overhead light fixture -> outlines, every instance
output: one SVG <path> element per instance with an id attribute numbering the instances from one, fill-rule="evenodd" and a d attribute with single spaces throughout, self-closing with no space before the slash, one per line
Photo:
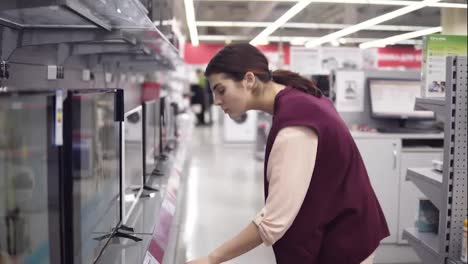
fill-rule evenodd
<path id="1" fill-rule="evenodd" d="M 360 4 L 381 5 L 404 6 L 408 6 L 415 3 L 415 1 L 401 0 L 403 1 L 397 0 L 317 0 L 313 2 L 320 3 L 330 3 L 353 4 Z M 198 0 L 196 1 L 223 2 L 229 1 L 232 2 L 298 2 L 301 0 Z M 457 3 L 447 3 L 437 3 L 429 4 L 428 7 L 447 8 L 454 8 L 467 9 L 467 4 Z"/>
<path id="2" fill-rule="evenodd" d="M 296 4 L 291 8 L 287 11 L 279 18 L 274 22 L 266 28 L 251 41 L 250 40 L 250 44 L 255 45 L 262 41 L 267 37 L 277 30 L 280 27 L 301 11 L 313 1 L 314 0 L 302 0 Z"/>
<path id="3" fill-rule="evenodd" d="M 332 42 L 331 40 L 331 45 L 335 47 L 336 47 L 340 46 L 340 42 L 337 40 L 333 40 Z"/>
<path id="4" fill-rule="evenodd" d="M 303 46 L 305 44 L 306 40 L 306 38 L 304 37 L 296 37 L 298 38 L 294 38 L 289 41 L 291 45 L 296 46 Z"/>
<path id="5" fill-rule="evenodd" d="M 197 31 L 195 15 L 195 10 L 193 0 L 184 0 L 186 14 L 186 18 L 190 36 L 192 45 L 194 46 L 198 46 L 199 44 L 198 32 Z"/>
<path id="6" fill-rule="evenodd" d="M 430 4 L 432 4 L 441 1 L 439 0 L 424 0 L 413 4 L 379 16 L 365 21 L 330 34 L 329 34 L 318 39 L 317 40 L 306 43 L 306 47 L 314 47 L 319 46 L 325 43 L 338 39 L 342 37 L 376 25 L 395 18 L 423 8 Z"/>
<path id="7" fill-rule="evenodd" d="M 241 27 L 243 28 L 247 27 L 251 28 L 262 27 L 267 27 L 273 24 L 275 22 L 267 22 L 245 21 L 197 21 L 196 24 L 199 27 Z M 343 29 L 352 25 L 344 24 L 320 23 L 285 23 L 281 28 L 311 29 Z M 376 25 L 365 29 L 371 31 L 413 31 L 425 29 L 430 27 L 415 26 L 395 25 Z"/>
<path id="8" fill-rule="evenodd" d="M 292 36 L 270 36 L 265 39 L 269 42 L 282 42 L 286 43 L 287 42 L 291 43 L 291 45 L 295 45 L 301 43 L 301 45 L 304 45 L 304 42 L 311 41 L 318 39 L 318 37 L 293 36 Z M 225 43 L 226 40 L 237 41 L 245 41 L 249 40 L 249 36 L 233 35 L 200 35 L 199 38 L 200 41 L 215 42 L 221 42 Z M 374 41 L 380 39 L 372 38 L 342 38 L 338 41 L 341 43 L 357 44 L 367 42 Z M 418 40 L 405 40 L 399 43 L 403 44 L 414 45 L 422 44 L 422 41 Z"/>
<path id="9" fill-rule="evenodd" d="M 437 33 L 442 31 L 442 27 L 435 27 L 433 28 L 426 29 L 424 30 L 416 31 L 399 35 L 398 35 L 383 39 L 367 42 L 361 44 L 358 46 L 362 49 L 365 49 L 375 47 L 384 47 L 388 45 L 396 44 L 404 40 L 412 39 L 415 38 L 427 35 Z"/>

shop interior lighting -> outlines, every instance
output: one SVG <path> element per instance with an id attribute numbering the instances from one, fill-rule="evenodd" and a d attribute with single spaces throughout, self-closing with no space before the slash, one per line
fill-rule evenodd
<path id="1" fill-rule="evenodd" d="M 260 42 L 264 42 L 266 38 L 274 32 L 280 27 L 282 26 L 293 17 L 300 12 L 312 2 L 315 0 L 302 0 L 296 3 L 296 4 L 283 14 L 283 15 L 257 35 L 255 38 L 250 41 L 250 44 L 254 45 L 258 45 Z"/>
<path id="2" fill-rule="evenodd" d="M 192 46 L 198 46 L 199 44 L 199 40 L 197 28 L 196 24 L 195 13 L 194 3 L 193 0 L 184 0 L 186 15 L 187 24 L 189 31 Z"/>
<path id="3" fill-rule="evenodd" d="M 379 16 L 365 21 L 338 31 L 327 35 L 320 38 L 316 40 L 306 43 L 306 47 L 310 48 L 319 46 L 325 43 L 327 43 L 345 36 L 362 30 L 381 23 L 412 12 L 420 9 L 440 1 L 441 0 L 423 0 L 425 1 L 420 1 L 413 4 L 393 11 Z"/>
<path id="4" fill-rule="evenodd" d="M 433 28 L 426 29 L 424 30 L 416 31 L 398 35 L 383 39 L 367 42 L 361 44 L 358 46 L 362 49 L 364 49 L 376 47 L 384 47 L 388 45 L 396 44 L 404 40 L 412 39 L 423 36 L 440 32 L 442 31 L 442 27 L 435 27 Z"/>
<path id="5" fill-rule="evenodd" d="M 304 45 L 304 43 L 308 41 L 312 41 L 318 39 L 318 37 L 291 36 L 268 36 L 264 42 L 257 45 L 262 45 L 268 42 L 287 42 L 293 45 Z M 245 41 L 249 40 L 249 36 L 233 35 L 200 35 L 199 38 L 201 41 L 205 41 L 210 42 L 208 41 L 219 42 L 226 42 L 226 40 L 233 41 Z M 341 44 L 346 44 L 344 43 L 352 44 L 356 44 L 378 40 L 381 39 L 373 38 L 341 38 L 337 41 Z M 419 45 L 423 43 L 419 40 L 404 40 L 399 43 L 403 44 L 414 45 Z"/>
<path id="6" fill-rule="evenodd" d="M 408 6 L 414 4 L 415 1 L 401 0 L 317 0 L 313 2 L 320 3 L 330 3 L 353 4 L 360 4 L 381 5 L 404 6 Z M 196 1 L 217 2 L 298 2 L 301 0 L 198 0 Z M 433 3 L 428 5 L 429 7 L 448 8 L 456 8 L 467 9 L 467 4 L 459 3 L 449 3 L 443 2 L 445 3 Z"/>
<path id="7" fill-rule="evenodd" d="M 245 21 L 197 21 L 196 24 L 199 27 L 238 27 L 245 28 L 268 27 L 275 22 L 267 22 Z M 285 23 L 281 28 L 311 29 L 343 29 L 352 25 L 344 24 L 320 23 Z M 371 31 L 415 31 L 429 28 L 430 27 L 415 26 L 393 25 L 376 25 L 365 29 Z"/>

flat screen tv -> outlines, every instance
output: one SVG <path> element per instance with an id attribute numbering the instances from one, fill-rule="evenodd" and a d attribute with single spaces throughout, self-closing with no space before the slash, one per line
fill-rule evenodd
<path id="1" fill-rule="evenodd" d="M 143 107 L 144 124 L 143 131 L 145 144 L 144 145 L 144 156 L 145 158 L 144 163 L 145 185 L 146 183 L 146 176 L 151 175 L 156 168 L 158 158 L 160 154 L 160 100 L 153 100 L 151 101 L 144 102 Z"/>
<path id="2" fill-rule="evenodd" d="M 124 122 L 124 149 L 123 153 L 125 166 L 123 177 L 123 209 L 123 219 L 124 223 L 131 214 L 143 191 L 144 180 L 143 169 L 143 110 L 142 105 L 132 110 L 125 113 Z"/>
<path id="3" fill-rule="evenodd" d="M 161 156 L 164 156 L 163 153 L 171 149 L 169 145 L 171 141 L 175 139 L 175 124 L 176 120 L 175 113 L 175 108 L 171 104 L 170 98 L 167 96 L 163 96 L 160 100 L 160 121 L 161 124 L 160 129 L 161 133 L 160 150 Z"/>
<path id="4" fill-rule="evenodd" d="M 19 91 L 17 92 L 0 92 L 0 263 L 36 263 L 40 264 L 53 263 L 62 263 L 61 258 L 60 191 L 59 166 L 59 147 L 54 144 L 55 114 L 55 91 Z"/>
<path id="5" fill-rule="evenodd" d="M 121 154 L 122 148 L 121 140 L 123 99 L 122 90 L 112 89 L 94 90 L 68 90 L 64 105 L 64 172 L 66 176 L 64 180 L 65 206 L 64 218 L 66 225 L 64 229 L 67 236 L 66 263 L 95 263 L 102 254 L 103 250 L 109 242 L 112 234 L 116 232 L 121 222 L 122 215 L 120 202 L 122 198 L 121 194 L 122 160 Z"/>

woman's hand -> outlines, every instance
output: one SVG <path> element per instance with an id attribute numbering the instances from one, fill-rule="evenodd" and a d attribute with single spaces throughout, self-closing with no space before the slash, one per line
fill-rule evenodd
<path id="1" fill-rule="evenodd" d="M 217 262 L 213 257 L 207 256 L 202 258 L 201 258 L 187 262 L 186 264 L 220 264 L 220 262 Z"/>

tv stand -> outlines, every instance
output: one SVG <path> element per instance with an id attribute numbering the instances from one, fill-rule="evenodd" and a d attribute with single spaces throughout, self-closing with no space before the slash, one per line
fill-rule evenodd
<path id="1" fill-rule="evenodd" d="M 123 231 L 130 232 L 134 233 L 134 229 L 130 227 L 124 226 L 126 225 L 122 225 L 112 232 L 108 234 L 94 238 L 94 240 L 101 241 L 107 239 L 111 237 L 113 238 L 115 237 L 120 238 L 124 238 L 129 239 L 135 242 L 139 242 L 143 240 L 142 239 L 128 233 L 121 232 L 121 230 Z"/>

